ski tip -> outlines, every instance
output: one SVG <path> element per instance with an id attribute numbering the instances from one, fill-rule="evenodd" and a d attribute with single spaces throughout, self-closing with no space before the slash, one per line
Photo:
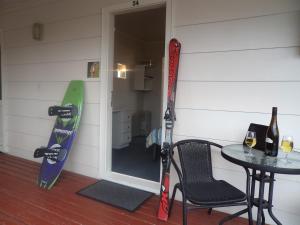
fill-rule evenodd
<path id="1" fill-rule="evenodd" d="M 157 218 L 162 221 L 167 221 L 168 219 L 168 215 L 164 215 L 158 214 Z"/>
<path id="2" fill-rule="evenodd" d="M 172 38 L 170 41 L 170 45 L 173 44 L 177 46 L 177 47 L 181 47 L 181 43 L 175 38 Z"/>

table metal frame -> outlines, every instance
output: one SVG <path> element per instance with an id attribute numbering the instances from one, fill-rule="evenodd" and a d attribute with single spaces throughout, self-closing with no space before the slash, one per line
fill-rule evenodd
<path id="1" fill-rule="evenodd" d="M 226 154 L 223 150 L 225 148 L 230 148 L 230 144 L 229 146 L 224 146 L 221 153 L 224 158 L 233 163 L 242 166 L 246 171 L 247 176 L 246 189 L 247 200 L 250 202 L 251 208 L 255 205 L 258 209 L 257 218 L 257 222 L 256 220 L 257 225 L 265 225 L 265 220 L 264 209 L 267 209 L 270 216 L 277 225 L 282 225 L 282 223 L 277 219 L 273 213 L 272 209 L 273 205 L 273 195 L 275 178 L 275 173 L 288 174 L 300 174 L 300 164 L 298 169 L 286 168 L 282 168 L 274 167 L 257 163 L 250 163 Z M 269 182 L 268 199 L 264 199 L 265 189 L 265 184 Z M 260 182 L 259 183 L 259 193 L 258 198 L 255 198 L 255 191 L 256 181 Z M 249 218 L 249 224 L 253 225 L 252 218 Z M 250 174 L 250 169 L 252 169 L 252 174 Z M 255 172 L 259 169 L 260 173 Z M 240 145 L 244 148 L 246 146 Z"/>

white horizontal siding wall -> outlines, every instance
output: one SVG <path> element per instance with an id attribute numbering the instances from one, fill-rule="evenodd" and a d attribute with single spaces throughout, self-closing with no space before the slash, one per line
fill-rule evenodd
<path id="1" fill-rule="evenodd" d="M 300 95 L 300 1 L 263 0 L 243 1 L 236 0 L 222 1 L 194 0 L 184 1 L 176 0 L 174 6 L 174 36 L 182 42 L 182 50 L 178 82 L 176 109 L 177 120 L 175 126 L 175 139 L 195 138 L 206 139 L 219 143 L 223 145 L 242 142 L 249 123 L 254 122 L 268 125 L 271 118 L 271 106 L 277 106 L 279 114 L 278 119 L 280 134 L 290 134 L 294 136 L 296 150 L 300 150 L 300 107 L 297 103 Z M 299 224 L 300 196 L 296 193 L 300 188 L 300 176 L 277 175 L 274 196 L 274 211 L 283 224 L 295 225 Z M 223 159 L 218 151 L 213 151 L 214 172 L 216 177 L 225 179 L 242 189 L 245 187 L 245 173 L 241 167 L 232 164 Z M 176 180 L 173 175 L 172 184 Z M 268 222 L 273 223 L 268 217 Z"/>
<path id="2" fill-rule="evenodd" d="M 87 80 L 87 61 L 100 61 L 101 45 L 101 8 L 110 4 L 123 1 L 97 1 L 65 0 L 63 1 L 50 1 L 30 7 L 20 8 L 7 12 L 0 17 L 0 26 L 3 30 L 6 63 L 5 84 L 5 110 L 4 115 L 6 123 L 4 134 L 6 146 L 5 150 L 12 154 L 33 160 L 33 152 L 37 147 L 47 144 L 55 119 L 47 116 L 47 110 L 50 105 L 60 104 L 64 95 L 69 80 L 79 79 L 85 81 L 85 95 L 83 115 L 77 138 L 67 164 L 66 169 L 90 176 L 96 177 L 98 172 L 99 136 L 100 84 L 100 79 Z M 44 24 L 44 37 L 42 41 L 33 40 L 31 34 L 31 27 L 34 22 L 40 22 Z"/>
<path id="3" fill-rule="evenodd" d="M 182 51 L 180 65 L 176 108 L 177 118 L 175 129 L 175 140 L 190 138 L 207 139 L 222 144 L 240 143 L 250 122 L 269 124 L 272 106 L 278 106 L 278 121 L 281 134 L 289 133 L 294 136 L 296 149 L 300 150 L 300 110 L 298 102 L 300 95 L 300 4 L 299 0 L 229 0 L 225 1 L 215 0 L 173 0 L 173 11 L 172 20 L 174 36 L 182 42 Z M 101 42 L 101 17 L 100 12 L 102 7 L 127 0 L 63 0 L 61 1 L 47 1 L 44 5 L 40 4 L 23 10 L 11 11 L 0 16 L 0 26 L 4 32 L 4 41 L 7 65 L 5 77 L 5 119 L 6 127 L 4 135 L 7 144 L 6 148 L 10 153 L 30 159 L 36 147 L 47 144 L 54 120 L 47 116 L 48 105 L 59 104 L 64 94 L 68 81 L 72 79 L 85 79 L 86 95 L 84 113 L 78 137 L 75 142 L 71 157 L 67 164 L 67 169 L 91 176 L 96 176 L 98 167 L 99 141 L 99 127 L 100 85 L 99 80 L 86 80 L 86 62 L 100 60 Z M 296 176 L 278 175 L 275 185 L 274 210 L 283 224 L 298 225 L 300 205 L 300 178 Z M 217 178 L 225 179 L 242 189 L 245 185 L 245 173 L 241 168 L 230 163 L 223 159 L 218 151 L 213 151 L 214 172 Z M 31 37 L 31 25 L 35 22 L 42 22 L 45 26 L 44 40 L 40 42 L 33 41 Z M 177 180 L 172 171 L 172 184 Z M 253 97 L 249 101 L 249 92 Z"/>

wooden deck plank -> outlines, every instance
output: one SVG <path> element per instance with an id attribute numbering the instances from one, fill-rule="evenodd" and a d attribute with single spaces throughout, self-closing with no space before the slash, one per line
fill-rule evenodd
<path id="1" fill-rule="evenodd" d="M 11 225 L 25 225 L 25 223 L 21 223 L 23 222 L 17 220 L 13 217 L 7 215 L 0 212 L 0 224 Z"/>
<path id="2" fill-rule="evenodd" d="M 39 188 L 36 182 L 39 170 L 41 164 L 5 154 L 0 154 L 0 224 L 33 225 L 37 224 L 50 225 L 62 224 L 75 225 L 79 224 L 96 225 L 180 225 L 182 222 L 182 211 L 180 202 L 175 202 L 172 214 L 168 222 L 163 222 L 156 219 L 156 212 L 159 200 L 157 196 L 155 196 L 146 201 L 140 208 L 133 213 L 110 206 L 103 203 L 94 201 L 76 194 L 77 191 L 97 181 L 96 179 L 80 175 L 64 170 L 58 182 L 50 191 Z M 189 225 L 213 225 L 218 223 L 226 214 L 214 210 L 213 215 L 209 216 L 206 210 L 196 210 L 189 213 Z M 237 218 L 229 223 L 233 225 L 246 225 L 247 221 L 241 218 Z"/>
<path id="3" fill-rule="evenodd" d="M 80 221 L 83 219 L 91 221 L 98 223 L 102 220 L 107 224 L 115 224 L 126 225 L 132 223 L 137 222 L 137 218 L 131 218 L 127 216 L 122 213 L 115 212 L 115 209 L 112 207 L 108 207 L 104 204 L 98 203 L 90 200 L 82 197 L 73 193 L 70 194 L 57 192 L 57 190 L 55 187 L 50 191 L 44 190 L 37 187 L 38 186 L 33 187 L 26 183 L 24 183 L 20 186 L 15 186 L 8 184 L 3 184 L 4 188 L 9 189 L 11 192 L 24 197 L 28 203 L 41 207 L 45 208 L 50 207 L 52 211 L 59 214 L 62 216 L 73 218 L 74 214 L 85 215 L 89 216 L 77 216 Z M 8 177 L 5 179 L 9 181 Z M 0 191 L 1 194 L 1 188 Z"/>

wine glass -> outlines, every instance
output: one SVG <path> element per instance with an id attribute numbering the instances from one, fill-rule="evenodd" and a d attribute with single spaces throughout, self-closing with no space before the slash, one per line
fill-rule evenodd
<path id="1" fill-rule="evenodd" d="M 285 159 L 284 159 L 287 164 L 289 162 L 287 157 L 289 152 L 290 153 L 293 149 L 293 137 L 291 136 L 283 136 L 280 147 L 281 149 L 285 154 Z"/>
<path id="2" fill-rule="evenodd" d="M 256 139 L 256 132 L 252 131 L 247 131 L 246 138 L 245 136 L 245 141 L 246 145 L 250 148 L 250 150 L 248 154 L 250 156 L 254 156 L 252 152 L 252 148 L 256 145 L 257 140 Z"/>

